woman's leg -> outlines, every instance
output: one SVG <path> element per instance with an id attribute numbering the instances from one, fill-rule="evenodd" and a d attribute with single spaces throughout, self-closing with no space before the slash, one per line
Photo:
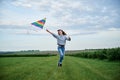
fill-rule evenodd
<path id="1" fill-rule="evenodd" d="M 58 47 L 58 51 L 60 55 L 59 64 L 62 64 L 63 56 L 64 58 L 65 48 L 63 47 Z"/>
<path id="2" fill-rule="evenodd" d="M 65 47 L 62 47 L 63 58 L 64 60 L 65 48 Z"/>

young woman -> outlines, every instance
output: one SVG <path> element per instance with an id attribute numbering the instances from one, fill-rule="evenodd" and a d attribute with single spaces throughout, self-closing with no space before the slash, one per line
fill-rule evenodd
<path id="1" fill-rule="evenodd" d="M 58 67 L 62 67 L 62 63 L 64 56 L 65 52 L 65 48 L 66 40 L 71 41 L 71 38 L 69 37 L 67 37 L 67 35 L 63 30 L 59 29 L 60 30 L 56 30 L 58 31 L 58 35 L 57 35 L 53 33 L 48 30 L 45 30 L 48 32 L 54 36 L 52 37 L 55 37 L 57 39 L 58 51 L 60 55 L 60 58 L 58 62 Z"/>

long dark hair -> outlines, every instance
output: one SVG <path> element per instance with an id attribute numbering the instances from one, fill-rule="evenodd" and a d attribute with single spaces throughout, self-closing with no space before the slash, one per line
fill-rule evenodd
<path id="1" fill-rule="evenodd" d="M 68 35 L 61 29 L 56 30 L 58 31 L 62 31 L 63 36 L 64 35 Z"/>

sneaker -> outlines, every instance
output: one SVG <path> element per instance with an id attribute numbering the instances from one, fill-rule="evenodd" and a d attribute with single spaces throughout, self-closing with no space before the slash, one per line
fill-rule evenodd
<path id="1" fill-rule="evenodd" d="M 60 64 L 60 67 L 62 67 L 62 64 Z"/>

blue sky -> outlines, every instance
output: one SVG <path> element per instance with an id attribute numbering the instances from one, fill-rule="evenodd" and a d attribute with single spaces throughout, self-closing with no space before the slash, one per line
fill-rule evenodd
<path id="1" fill-rule="evenodd" d="M 44 27 L 48 29 L 57 34 L 57 29 L 63 29 L 70 36 L 71 36 L 72 40 L 71 42 L 67 42 L 66 47 L 67 50 L 75 50 L 88 49 L 105 48 L 120 47 L 120 18 L 120 1 L 118 0 L 1 0 L 0 3 L 0 51 L 7 51 L 28 50 L 55 50 L 57 49 L 56 40 L 49 34 L 45 31 L 45 29 L 42 30 L 33 26 L 29 24 L 35 21 L 46 17 L 46 23 Z"/>

